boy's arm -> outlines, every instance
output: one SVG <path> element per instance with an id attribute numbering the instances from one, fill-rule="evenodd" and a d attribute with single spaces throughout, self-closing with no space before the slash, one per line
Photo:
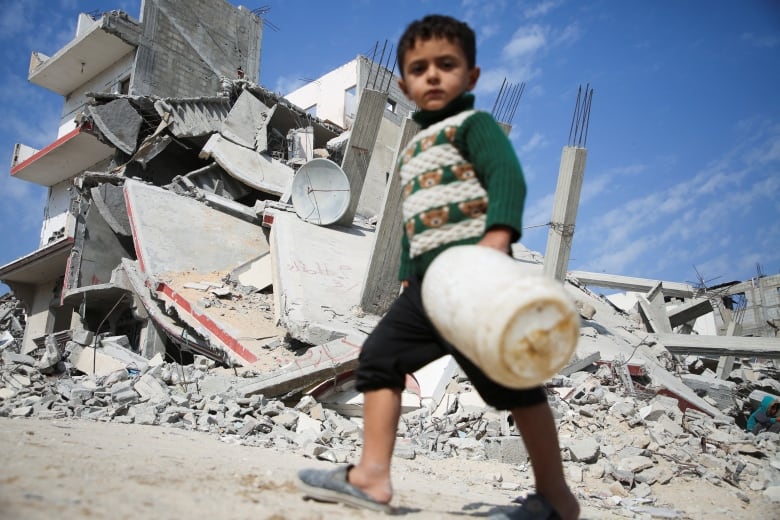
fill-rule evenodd
<path id="1" fill-rule="evenodd" d="M 456 145 L 472 165 L 489 197 L 486 224 L 487 234 L 495 228 L 505 228 L 511 230 L 510 244 L 520 239 L 522 228 L 522 216 L 526 193 L 526 185 L 522 169 L 513 147 L 503 130 L 495 121 L 491 115 L 485 112 L 477 112 L 464 122 L 463 131 L 456 139 L 462 139 Z M 492 237 L 487 241 L 492 244 L 494 239 Z"/>
<path id="2" fill-rule="evenodd" d="M 496 249 L 507 254 L 511 253 L 511 244 L 515 232 L 511 227 L 502 225 L 496 225 L 487 230 L 482 239 L 477 243 L 479 245 Z"/>

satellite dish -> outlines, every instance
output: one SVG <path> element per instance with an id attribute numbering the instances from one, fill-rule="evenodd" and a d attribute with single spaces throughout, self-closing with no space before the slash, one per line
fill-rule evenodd
<path id="1" fill-rule="evenodd" d="M 345 214 L 350 202 L 350 190 L 348 178 L 344 172 L 336 163 L 324 158 L 316 158 L 304 164 L 295 174 L 292 183 L 292 203 L 297 215 L 304 221 L 319 225 L 327 225 L 335 223 Z"/>

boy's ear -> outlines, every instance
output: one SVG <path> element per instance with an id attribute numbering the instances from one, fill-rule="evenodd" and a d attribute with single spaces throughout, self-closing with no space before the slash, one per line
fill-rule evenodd
<path id="1" fill-rule="evenodd" d="M 409 95 L 408 89 L 404 80 L 403 79 L 399 79 L 398 84 L 399 87 L 406 97 L 411 100 L 410 93 Z"/>
<path id="2" fill-rule="evenodd" d="M 469 73 L 469 77 L 468 90 L 470 91 L 474 89 L 479 78 L 481 71 L 479 67 L 475 66 L 474 68 L 470 69 Z"/>

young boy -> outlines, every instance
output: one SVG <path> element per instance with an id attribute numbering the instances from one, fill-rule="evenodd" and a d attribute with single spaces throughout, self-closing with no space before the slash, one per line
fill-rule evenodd
<path id="1" fill-rule="evenodd" d="M 762 400 L 759 407 L 749 417 L 747 424 L 747 430 L 755 434 L 765 431 L 769 431 L 775 433 L 780 433 L 780 423 L 776 417 L 780 404 L 773 396 L 767 395 Z"/>
<path id="2" fill-rule="evenodd" d="M 356 388 L 364 393 L 364 445 L 359 463 L 334 470 L 303 470 L 298 474 L 305 494 L 312 498 L 345 503 L 378 511 L 388 511 L 392 493 L 390 467 L 400 412 L 401 395 L 406 375 L 444 355 L 452 353 L 486 403 L 496 408 L 511 411 L 531 459 L 538 494 L 527 500 L 525 507 L 537 518 L 576 519 L 580 507 L 565 482 L 555 424 L 543 387 L 517 391 L 499 385 L 440 337 L 423 310 L 419 286 L 427 267 L 438 254 L 452 245 L 475 244 L 510 253 L 510 244 L 520 238 L 525 183 L 520 164 L 504 132 L 488 113 L 473 111 L 474 97 L 470 94 L 481 73 L 475 62 L 475 34 L 466 24 L 446 16 L 431 15 L 410 24 L 400 39 L 397 54 L 401 77 L 400 88 L 420 109 L 412 117 L 422 128 L 399 159 L 403 196 L 404 229 L 400 275 L 404 290 L 362 346 L 356 377 Z"/>

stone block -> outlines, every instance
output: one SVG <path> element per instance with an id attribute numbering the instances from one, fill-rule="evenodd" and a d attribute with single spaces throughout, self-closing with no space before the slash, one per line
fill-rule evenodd
<path id="1" fill-rule="evenodd" d="M 598 459 L 600 452 L 600 447 L 598 442 L 591 438 L 587 438 L 573 441 L 568 447 L 572 457 L 572 460 L 589 464 L 595 463 Z"/>
<path id="2" fill-rule="evenodd" d="M 170 402 L 170 394 L 166 386 L 156 378 L 149 374 L 144 374 L 133 386 L 133 387 L 141 397 L 142 400 L 147 400 L 153 403 L 166 403 Z"/>
<path id="3" fill-rule="evenodd" d="M 648 457 L 642 456 L 630 456 L 621 459 L 618 464 L 618 471 L 628 471 L 632 473 L 636 473 L 655 466 L 653 460 Z"/>
<path id="4" fill-rule="evenodd" d="M 528 460 L 528 454 L 521 437 L 517 436 L 501 436 L 497 437 L 488 437 L 483 440 L 485 448 L 485 453 L 488 459 L 511 464 L 525 464 Z"/>
<path id="5" fill-rule="evenodd" d="M 85 346 L 92 346 L 94 342 L 94 332 L 87 330 L 72 330 L 72 341 L 80 345 Z"/>

